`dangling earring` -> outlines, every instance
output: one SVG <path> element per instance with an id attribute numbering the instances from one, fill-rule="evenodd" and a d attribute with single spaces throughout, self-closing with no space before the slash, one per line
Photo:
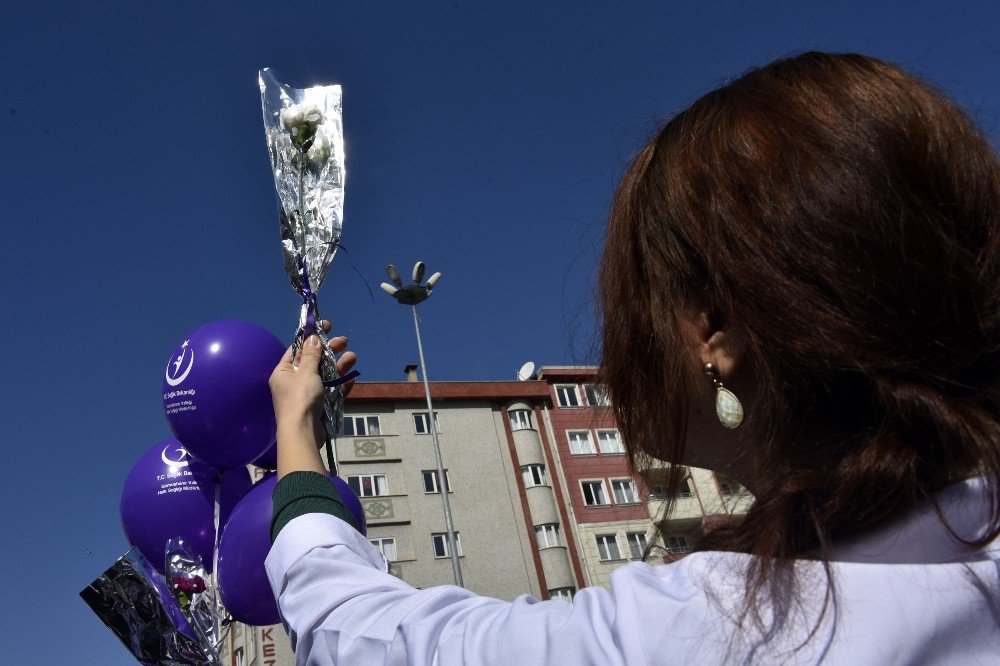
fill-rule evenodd
<path id="1" fill-rule="evenodd" d="M 704 372 L 711 380 L 717 391 L 716 398 L 716 413 L 721 424 L 730 429 L 735 429 L 742 423 L 744 416 L 742 404 L 733 392 L 724 387 L 713 364 L 707 362 L 704 366 Z"/>

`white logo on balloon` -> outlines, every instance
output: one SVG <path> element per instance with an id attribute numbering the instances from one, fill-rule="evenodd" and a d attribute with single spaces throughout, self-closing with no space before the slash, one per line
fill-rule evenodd
<path id="1" fill-rule="evenodd" d="M 188 348 L 190 340 L 185 340 L 181 347 L 181 353 L 175 360 L 168 363 L 165 373 L 165 380 L 169 386 L 177 386 L 185 380 L 193 367 L 194 359 L 194 350 Z M 188 360 L 187 365 L 181 373 L 181 367 L 184 363 L 186 356 Z"/>
<path id="2" fill-rule="evenodd" d="M 188 455 L 189 455 L 185 448 L 181 446 L 174 449 L 173 450 L 181 454 L 180 455 L 178 460 L 172 460 L 167 456 L 167 452 L 171 445 L 167 445 L 161 453 L 161 458 L 164 463 L 172 467 L 185 467 L 189 465 Z"/>

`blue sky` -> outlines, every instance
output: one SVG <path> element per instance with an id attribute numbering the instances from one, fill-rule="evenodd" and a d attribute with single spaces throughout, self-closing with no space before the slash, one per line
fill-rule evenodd
<path id="1" fill-rule="evenodd" d="M 76 595 L 78 591 L 128 548 L 117 517 L 120 486 L 132 464 L 147 447 L 169 435 L 159 398 L 162 367 L 175 344 L 200 323 L 227 318 L 250 319 L 287 338 L 296 324 L 298 303 L 282 270 L 274 193 L 264 142 L 255 72 L 269 65 L 302 83 L 342 83 L 348 155 L 344 245 L 319 299 L 322 310 L 351 340 L 366 380 L 396 380 L 417 355 L 409 314 L 377 289 L 388 261 L 408 269 L 417 258 L 445 276 L 422 311 L 427 359 L 432 380 L 511 379 L 521 363 L 562 364 L 592 361 L 595 330 L 591 297 L 608 201 L 625 163 L 658 120 L 748 67 L 804 49 L 864 52 L 902 64 L 951 93 L 995 136 L 1000 112 L 1000 10 L 985 2 L 691 3 L 250 2 L 80 3 L 54 2 L 6 3 L 0 22 L 0 212 L 5 232 L 0 248 L 5 379 L 0 385 L 4 462 L 0 603 L 4 663 L 132 664 L 125 651 Z"/>

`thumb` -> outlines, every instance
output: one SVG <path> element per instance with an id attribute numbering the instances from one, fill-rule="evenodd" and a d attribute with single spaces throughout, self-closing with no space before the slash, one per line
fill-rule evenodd
<path id="1" fill-rule="evenodd" d="M 320 338 L 316 334 L 312 334 L 306 339 L 301 348 L 300 367 L 304 367 L 308 369 L 315 370 L 318 368 L 319 362 L 322 357 L 322 348 Z"/>

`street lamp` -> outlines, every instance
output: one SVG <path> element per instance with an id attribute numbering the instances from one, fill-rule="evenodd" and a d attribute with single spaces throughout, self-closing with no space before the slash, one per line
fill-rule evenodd
<path id="1" fill-rule="evenodd" d="M 415 283 L 404 287 L 399 271 L 392 264 L 388 265 L 386 271 L 393 284 L 382 282 L 381 288 L 403 305 L 410 305 L 412 309 L 418 347 L 420 365 L 423 375 L 423 380 L 428 411 L 428 419 L 431 431 L 437 467 L 438 485 L 442 496 L 447 536 L 456 586 L 464 587 L 458 553 L 456 536 L 453 523 L 448 491 L 447 479 L 443 465 L 440 446 L 424 357 L 416 306 L 429 298 L 435 285 L 441 276 L 440 272 L 434 274 L 422 285 L 420 284 L 425 274 L 425 266 L 423 262 L 416 262 L 412 276 Z"/>

